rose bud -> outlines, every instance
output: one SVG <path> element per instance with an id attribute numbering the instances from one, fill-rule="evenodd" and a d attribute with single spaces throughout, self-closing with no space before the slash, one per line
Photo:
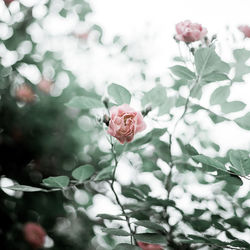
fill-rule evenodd
<path id="1" fill-rule="evenodd" d="M 42 79 L 38 84 L 38 88 L 42 91 L 47 94 L 50 93 L 51 88 L 53 83 L 50 81 L 44 78 L 42 78 Z"/>
<path id="2" fill-rule="evenodd" d="M 28 85 L 24 84 L 23 84 L 18 87 L 17 86 L 16 92 L 15 94 L 17 99 L 26 103 L 30 103 L 34 101 L 35 101 L 35 95 L 32 89 Z"/>
<path id="3" fill-rule="evenodd" d="M 141 113 L 136 111 L 127 104 L 124 104 L 120 106 L 113 106 L 110 110 L 110 117 L 109 126 L 107 131 L 110 135 L 114 137 L 122 144 L 126 142 L 131 142 L 133 139 L 135 134 L 142 131 L 146 128 L 146 125 L 144 121 L 143 122 L 143 117 Z"/>
<path id="4" fill-rule="evenodd" d="M 177 24 L 176 25 L 176 31 L 177 33 L 175 37 L 176 39 L 184 42 L 189 43 L 203 39 L 206 35 L 207 33 L 207 29 L 196 23 L 192 23 L 188 20 L 185 21 Z"/>
<path id="5" fill-rule="evenodd" d="M 250 36 L 250 26 L 246 25 L 242 25 L 237 28 L 244 34 L 245 38 L 249 38 Z"/>
<path id="6" fill-rule="evenodd" d="M 163 249 L 160 245 L 154 244 L 150 244 L 142 242 L 138 242 L 138 245 L 141 249 L 146 250 L 163 250 Z"/>
<path id="7" fill-rule="evenodd" d="M 46 233 L 44 229 L 38 224 L 30 222 L 26 224 L 25 223 L 23 230 L 25 240 L 35 249 L 38 249 L 43 247 L 45 242 Z"/>

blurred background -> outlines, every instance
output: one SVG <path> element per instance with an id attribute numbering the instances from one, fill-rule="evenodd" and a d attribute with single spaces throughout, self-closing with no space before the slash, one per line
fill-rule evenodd
<path id="1" fill-rule="evenodd" d="M 22 0 L 18 1 L 0 0 L 0 163 L 1 187 L 12 185 L 14 182 L 37 187 L 42 179 L 49 176 L 68 175 L 78 166 L 88 163 L 97 166 L 102 157 L 107 157 L 108 145 L 105 134 L 98 124 L 96 119 L 104 114 L 97 111 L 93 112 L 71 110 L 64 105 L 75 95 L 103 97 L 107 95 L 106 90 L 107 85 L 113 82 L 123 85 L 133 93 L 132 105 L 138 110 L 142 108 L 139 101 L 143 94 L 159 83 L 166 87 L 171 95 L 173 82 L 168 69 L 173 63 L 173 58 L 181 53 L 188 57 L 188 52 L 184 45 L 178 46 L 173 38 L 175 31 L 175 24 L 186 19 L 200 23 L 208 29 L 208 38 L 217 35 L 216 50 L 225 61 L 233 62 L 231 48 L 243 48 L 250 49 L 250 41 L 244 40 L 237 27 L 242 24 L 250 24 L 249 14 L 250 2 L 246 0 L 221 1 L 178 0 L 174 1 L 132 0 L 97 0 L 93 1 L 75 0 Z M 45 227 L 48 234 L 45 247 L 51 249 L 90 249 L 107 249 L 113 244 L 113 238 L 103 234 L 99 228 L 104 222 L 96 218 L 97 213 L 119 213 L 119 209 L 110 199 L 104 185 L 86 184 L 85 189 L 71 190 L 63 193 L 59 192 L 30 194 L 2 189 L 0 193 L 0 244 L 3 249 L 30 249 L 29 245 L 24 241 L 21 233 L 22 225 L 28 221 L 37 221 Z M 249 149 L 250 134 L 233 124 L 225 122 L 216 125 L 204 114 L 200 114 L 199 119 L 200 125 L 206 133 L 205 137 L 219 145 L 223 155 L 229 148 Z M 139 184 L 148 183 L 153 194 L 164 197 L 165 193 L 160 181 L 155 178 L 149 172 L 138 175 L 141 161 L 135 154 L 129 154 L 119 163 L 118 181 L 124 185 L 130 184 L 136 175 Z M 248 110 L 250 103 L 249 97 L 250 86 L 244 83 L 250 80 L 246 75 L 243 81 L 231 91 L 230 100 L 237 98 L 246 103 Z M 210 93 L 218 86 L 208 86 L 200 103 L 208 107 Z M 155 126 L 163 127 L 151 119 L 157 116 L 153 111 L 147 119 L 148 129 L 145 133 Z M 198 195 L 210 192 L 189 185 L 190 190 Z M 186 127 L 183 123 L 178 128 L 177 134 L 181 134 Z M 241 192 L 245 194 L 250 186 L 246 183 Z M 229 118 L 239 117 L 241 113 L 228 114 Z M 179 205 L 186 209 L 186 201 L 182 200 Z M 214 148 L 203 149 L 215 155 Z M 186 94 L 185 86 L 177 91 Z M 160 168 L 164 167 L 163 162 L 157 162 Z M 213 107 L 213 111 L 217 112 L 219 107 Z M 193 178 L 187 175 L 191 183 Z M 183 191 L 176 189 L 177 194 Z M 191 136 L 195 131 L 189 131 Z"/>

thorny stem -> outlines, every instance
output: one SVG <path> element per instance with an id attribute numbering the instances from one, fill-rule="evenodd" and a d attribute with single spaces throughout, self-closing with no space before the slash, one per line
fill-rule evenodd
<path id="1" fill-rule="evenodd" d="M 111 146 L 111 152 L 113 156 L 115 163 L 114 169 L 112 175 L 112 179 L 111 183 L 109 182 L 111 189 L 115 197 L 117 204 L 119 205 L 126 220 L 131 236 L 130 241 L 131 239 L 131 245 L 133 245 L 133 240 L 135 244 L 136 246 L 137 244 L 137 242 L 134 235 L 134 231 L 132 230 L 130 222 L 130 218 L 128 216 L 125 211 L 125 209 L 120 200 L 117 193 L 116 192 L 114 187 L 115 179 L 116 170 L 118 165 L 118 161 L 117 156 L 115 150 L 114 144 L 111 140 L 110 142 Z"/>

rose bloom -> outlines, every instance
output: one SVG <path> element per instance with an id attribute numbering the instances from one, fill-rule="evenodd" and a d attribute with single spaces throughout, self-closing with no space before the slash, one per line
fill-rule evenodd
<path id="1" fill-rule="evenodd" d="M 27 242 L 33 247 L 36 249 L 42 248 L 45 242 L 46 233 L 44 229 L 38 224 L 30 222 L 26 224 L 25 224 L 23 228 L 24 237 Z"/>
<path id="2" fill-rule="evenodd" d="M 177 33 L 175 37 L 178 40 L 188 43 L 200 40 L 205 37 L 207 33 L 207 29 L 196 23 L 192 23 L 188 20 L 184 21 L 177 24 L 176 25 L 176 31 Z"/>
<path id="3" fill-rule="evenodd" d="M 16 94 L 17 99 L 26 103 L 29 103 L 35 101 L 35 95 L 31 88 L 28 85 L 24 84 L 20 85 L 22 86 L 17 87 L 16 91 L 15 95 Z"/>
<path id="4" fill-rule="evenodd" d="M 47 94 L 50 93 L 51 88 L 53 83 L 50 81 L 44 78 L 42 78 L 42 79 L 38 84 L 38 88 L 42 91 Z"/>
<path id="5" fill-rule="evenodd" d="M 131 142 L 133 139 L 135 134 L 142 131 L 146 128 L 146 125 L 144 121 L 143 122 L 143 117 L 141 113 L 136 111 L 127 104 L 124 104 L 120 106 L 113 106 L 110 110 L 110 118 L 108 130 L 107 132 L 112 136 L 114 136 L 122 145 L 126 142 Z"/>
<path id="6" fill-rule="evenodd" d="M 246 25 L 242 25 L 237 28 L 243 33 L 245 37 L 250 38 L 250 26 Z"/>
<path id="7" fill-rule="evenodd" d="M 151 244 L 142 242 L 138 242 L 138 245 L 141 249 L 146 250 L 163 250 L 163 248 L 159 245 L 155 244 Z"/>
<path id="8" fill-rule="evenodd" d="M 13 0 L 4 0 L 4 1 L 7 7 L 11 2 L 15 1 Z"/>

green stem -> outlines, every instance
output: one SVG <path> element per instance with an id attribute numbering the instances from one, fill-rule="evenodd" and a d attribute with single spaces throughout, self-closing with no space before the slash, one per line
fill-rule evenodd
<path id="1" fill-rule="evenodd" d="M 111 152 L 113 156 L 115 162 L 115 166 L 112 175 L 112 180 L 110 184 L 109 182 L 112 191 L 115 197 L 117 204 L 119 205 L 126 220 L 131 236 L 130 241 L 131 239 L 131 245 L 133 245 L 133 240 L 134 242 L 134 244 L 137 245 L 137 242 L 134 235 L 134 232 L 131 227 L 130 219 L 126 213 L 125 209 L 121 202 L 117 193 L 116 192 L 114 187 L 115 179 L 116 170 L 118 165 L 118 161 L 113 142 L 111 140 Z"/>

